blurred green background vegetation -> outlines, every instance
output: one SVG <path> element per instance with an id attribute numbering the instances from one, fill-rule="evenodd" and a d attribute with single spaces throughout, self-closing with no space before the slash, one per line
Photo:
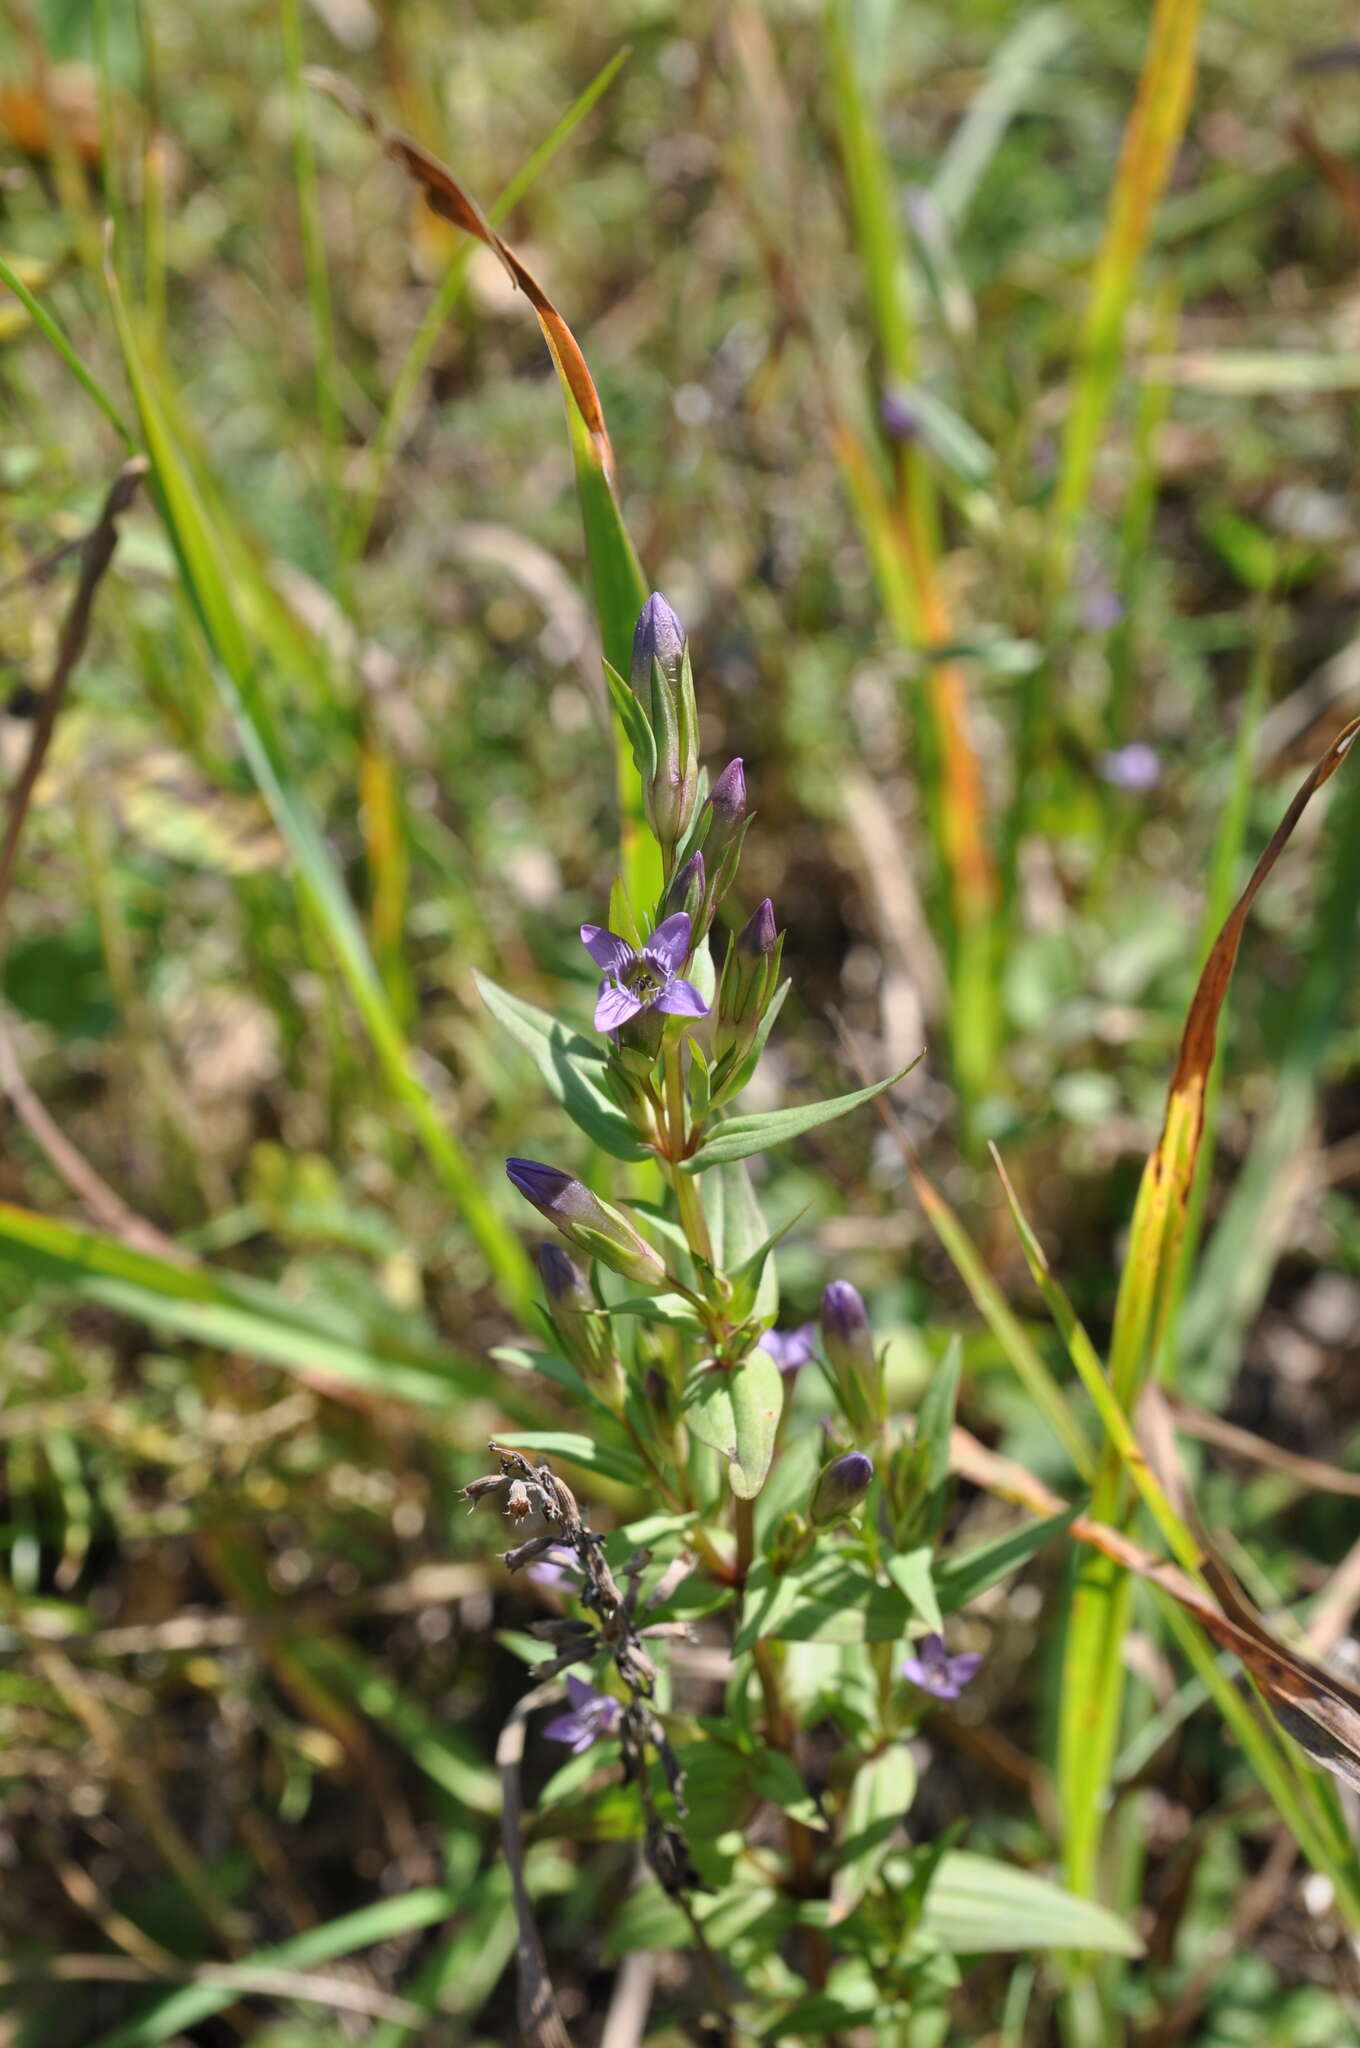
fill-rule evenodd
<path id="1" fill-rule="evenodd" d="M 119 418 L 158 422 L 157 476 L 128 515 L 1 907 L 5 1126 L 0 1168 L 0 2041 L 33 2044 L 508 2040 L 509 1884 L 495 1854 L 494 1734 L 525 1682 L 512 1639 L 535 1611 L 467 1532 L 456 1498 L 494 1426 L 571 1427 L 552 1389 L 493 1353 L 533 1326 L 505 1153 L 592 1163 L 475 996 L 473 970 L 583 1021 L 594 989 L 575 929 L 602 916 L 617 858 L 614 763 L 563 403 L 538 331 L 493 257 L 434 221 L 370 138 L 301 82 L 303 60 L 333 67 L 448 162 L 485 206 L 531 165 L 505 231 L 572 323 L 600 387 L 637 554 L 691 631 L 708 763 L 741 753 L 758 812 L 745 886 L 775 899 L 795 985 L 761 1078 L 765 1100 L 848 1087 L 837 1016 L 875 1073 L 931 1050 L 896 1099 L 913 1139 L 1056 1365 L 983 1150 L 994 1138 L 1087 1325 L 1106 1333 L 1131 1205 L 1204 949 L 1297 783 L 1359 696 L 1360 50 L 1343 7 L 1209 6 L 1190 114 L 1105 355 L 1089 307 L 1151 16 L 1142 5 L 468 5 L 422 0 L 15 0 L 0 52 L 0 254 Z M 1360 1324 L 1355 947 L 1360 781 L 1344 774 L 1305 820 L 1253 915 L 1239 969 L 1170 1369 L 1186 1402 L 1287 1450 L 1352 1465 Z M 1143 1620 L 1109 1831 L 1109 1881 L 1151 1949 L 1119 1998 L 1145 2042 L 1329 2044 L 1348 2037 L 1343 1949 L 1216 1722 Z M 963 1334 L 969 1423 L 1048 1478 L 1064 1467 L 865 1115 L 779 1154 L 763 1191 L 773 1221 L 806 1211 L 780 1251 L 787 1320 L 807 1314 L 832 1273 L 866 1291 L 908 1408 L 952 1333 Z M 0 771 L 12 792 L 53 662 L 79 542 L 127 448 L 19 296 L 0 294 Z M 1053 1848 L 1045 1784 L 1060 1673 L 1053 1560 L 986 1606 L 987 1677 L 932 1743 L 918 1815 L 1036 1863 Z M 1263 1604 L 1318 1596 L 1356 1535 L 1354 1499 L 1256 1457 L 1210 1456 L 1200 1499 Z M 529 1865 L 560 1987 L 595 2040 L 615 1968 L 606 1937 L 632 1865 L 603 1808 L 575 1840 L 544 1831 Z M 958 1995 L 958 2041 L 1047 2041 L 1045 1989 L 1017 2024 L 1004 1964 L 977 1966 Z M 962 697 L 980 808 L 962 817 L 938 718 L 941 656 Z M 202 1980 L 201 1964 L 319 1971 L 329 1997 Z M 934 609 L 903 595 L 902 507 L 920 514 Z"/>

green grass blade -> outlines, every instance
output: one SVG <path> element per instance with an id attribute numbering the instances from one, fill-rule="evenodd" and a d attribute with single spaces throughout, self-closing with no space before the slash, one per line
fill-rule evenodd
<path id="1" fill-rule="evenodd" d="M 303 76 L 302 32 L 297 0 L 279 0 L 279 13 L 292 133 L 294 172 L 306 288 L 312 327 L 317 408 L 325 456 L 328 508 L 333 534 L 337 536 L 343 500 L 342 458 L 344 426 L 338 395 L 338 362 L 328 266 L 321 221 L 316 167 Z"/>
<path id="2" fill-rule="evenodd" d="M 0 279 L 23 305 L 35 327 L 46 339 L 128 448 L 135 451 L 139 444 L 132 430 L 103 386 L 77 352 L 58 322 L 46 310 L 4 258 L 0 256 Z"/>
<path id="3" fill-rule="evenodd" d="M 984 80 L 945 149 L 929 190 L 952 230 L 957 231 L 1009 125 L 1028 94 L 1072 32 L 1073 23 L 1060 7 L 1049 5 L 1026 15 L 1000 44 L 989 62 Z"/>
<path id="4" fill-rule="evenodd" d="M 142 423 L 160 505 L 185 586 L 209 646 L 215 681 L 231 714 L 250 770 L 293 856 L 298 887 L 325 934 L 331 954 L 366 1029 L 389 1089 L 405 1108 L 427 1152 L 500 1285 L 508 1305 L 521 1317 L 530 1314 L 533 1295 L 529 1264 L 520 1244 L 486 1198 L 478 1173 L 421 1080 L 354 910 L 290 765 L 235 598 L 222 547 L 188 467 L 181 457 L 158 394 L 158 375 L 143 353 L 115 280 L 109 276 L 110 296 L 127 372 Z"/>
<path id="5" fill-rule="evenodd" d="M 297 1301 L 263 1281 L 199 1265 L 180 1265 L 99 1233 L 8 1204 L 0 1204 L 0 1260 L 39 1283 L 49 1284 L 197 1342 L 392 1398 L 450 1412 L 469 1400 L 485 1400 L 521 1422 L 542 1421 L 541 1406 L 528 1403 L 487 1368 L 438 1346 L 387 1335 L 375 1338 L 357 1318 L 317 1301 Z"/>
<path id="6" fill-rule="evenodd" d="M 460 1905 L 460 1893 L 429 1885 L 371 1904 L 241 1959 L 244 1983 L 232 1984 L 229 1965 L 220 1966 L 227 1981 L 179 1987 L 161 1996 L 135 2018 L 100 2036 L 90 2048 L 153 2048 L 234 2004 L 249 1987 L 249 1968 L 286 1968 L 299 1971 L 352 1954 L 399 1936 L 440 1922 Z"/>
<path id="7" fill-rule="evenodd" d="M 1101 247 L 1095 263 L 1082 330 L 1071 405 L 1063 435 L 1058 484 L 1052 513 L 1052 589 L 1061 591 L 1067 575 L 1075 529 L 1084 508 L 1122 354 L 1125 323 L 1156 208 L 1171 171 L 1190 110 L 1195 76 L 1199 0 L 1156 0 L 1136 99 L 1127 125 Z"/>

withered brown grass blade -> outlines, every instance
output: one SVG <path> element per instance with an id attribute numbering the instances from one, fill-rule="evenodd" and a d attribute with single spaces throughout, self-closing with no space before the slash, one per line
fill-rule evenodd
<path id="1" fill-rule="evenodd" d="M 376 138 L 385 153 L 421 187 L 432 212 L 481 242 L 493 252 L 534 309 L 559 376 L 584 421 L 604 473 L 612 486 L 615 475 L 613 455 L 599 396 L 583 354 L 569 326 L 538 281 L 489 222 L 482 210 L 445 164 L 412 138 L 384 123 L 353 84 L 322 67 L 309 67 L 305 74 L 309 84 L 328 95 Z"/>
<path id="2" fill-rule="evenodd" d="M 1300 786 L 1256 864 L 1246 886 L 1211 947 L 1189 1009 L 1158 1140 L 1146 1163 L 1135 1207 L 1128 1254 L 1121 1279 L 1110 1351 L 1110 1375 L 1116 1395 L 1129 1408 L 1160 1345 L 1163 1326 L 1175 1296 L 1174 1282 L 1204 1126 L 1206 1092 L 1216 1049 L 1219 1024 L 1247 918 L 1255 899 L 1313 797 L 1341 766 L 1360 731 L 1360 719 L 1351 720 L 1338 734 Z"/>
<path id="3" fill-rule="evenodd" d="M 1219 1646 L 1234 1655 L 1250 1675 L 1282 1729 L 1320 1765 L 1360 1790 L 1360 1691 L 1281 1642 L 1254 1611 L 1198 1527 L 1195 1531 L 1204 1553 L 1200 1570 L 1219 1604 L 1215 1606 L 1182 1570 L 1152 1555 L 1117 1528 L 1080 1514 L 1069 1523 L 1069 1536 L 1098 1551 L 1175 1600 Z M 1045 1516 L 1065 1511 L 1069 1504 L 1019 1464 L 984 1446 L 966 1430 L 956 1425 L 951 1437 L 951 1469 L 975 1485 Z"/>

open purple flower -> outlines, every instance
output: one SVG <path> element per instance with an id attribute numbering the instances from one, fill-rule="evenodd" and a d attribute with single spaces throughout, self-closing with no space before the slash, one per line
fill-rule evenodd
<path id="1" fill-rule="evenodd" d="M 662 920 L 639 953 L 624 940 L 601 926 L 586 924 L 580 928 L 581 939 L 591 957 L 604 974 L 594 1017 L 596 1030 L 614 1031 L 645 1009 L 653 1008 L 670 1015 L 698 1017 L 707 1013 L 708 1005 L 692 983 L 680 977 L 679 970 L 690 949 L 692 926 L 688 912 L 679 911 Z"/>
<path id="2" fill-rule="evenodd" d="M 814 1322 L 808 1322 L 790 1330 L 769 1330 L 762 1337 L 758 1346 L 775 1360 L 781 1372 L 791 1373 L 809 1362 L 814 1350 L 818 1325 Z"/>
<path id="3" fill-rule="evenodd" d="M 569 1673 L 565 1681 L 572 1711 L 549 1722 L 542 1731 L 546 1738 L 569 1745 L 573 1754 L 579 1754 L 601 1737 L 613 1733 L 620 1719 L 621 1707 L 617 1700 L 597 1690 L 574 1673 Z"/>
<path id="4" fill-rule="evenodd" d="M 923 1637 L 917 1646 L 917 1654 L 906 1658 L 900 1668 L 901 1674 L 919 1689 L 937 1699 L 949 1701 L 955 1700 L 974 1677 L 984 1661 L 981 1653 L 962 1653 L 952 1656 L 947 1654 L 942 1636 L 933 1632 Z"/>

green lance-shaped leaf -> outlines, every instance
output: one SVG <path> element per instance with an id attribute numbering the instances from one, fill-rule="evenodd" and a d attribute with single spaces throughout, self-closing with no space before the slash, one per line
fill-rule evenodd
<path id="1" fill-rule="evenodd" d="M 1079 1511 L 1074 1506 L 1056 1515 L 1028 1524 L 936 1567 L 934 1578 L 940 1608 L 944 1613 L 955 1612 L 1010 1572 L 1019 1568 L 1056 1536 L 1067 1530 Z"/>
<path id="2" fill-rule="evenodd" d="M 697 1174 L 712 1166 L 758 1154 L 849 1113 L 898 1083 L 913 1069 L 922 1055 L 898 1072 L 877 1083 L 838 1097 L 781 1110 L 731 1118 L 716 1127 L 694 1155 L 684 1162 L 684 1171 Z"/>
<path id="3" fill-rule="evenodd" d="M 735 1433 L 735 1457 L 729 1468 L 732 1489 L 740 1498 L 753 1499 L 761 1490 L 769 1471 L 785 1394 L 785 1383 L 776 1361 L 765 1351 L 758 1348 L 731 1371 L 731 1394 Z"/>
<path id="4" fill-rule="evenodd" d="M 1052 1949 L 1134 1956 L 1142 1954 L 1142 1944 L 1135 1932 L 1117 1916 L 1043 1878 L 969 1851 L 945 1851 L 928 1891 L 923 1910 L 923 1928 L 953 1954 L 977 1954 Z"/>
<path id="5" fill-rule="evenodd" d="M 555 1099 L 586 1135 L 620 1160 L 635 1162 L 648 1156 L 647 1149 L 623 1115 L 604 1092 L 605 1062 L 592 1045 L 544 1010 L 505 991 L 475 970 L 474 979 L 481 997 L 492 1014 L 533 1059 Z"/>
<path id="6" fill-rule="evenodd" d="M 759 1348 L 730 1370 L 706 1365 L 691 1381 L 684 1415 L 691 1435 L 728 1459 L 731 1488 L 740 1498 L 755 1498 L 769 1473 L 786 1387 L 775 1360 Z"/>
<path id="7" fill-rule="evenodd" d="M 876 1880 L 916 1791 L 917 1772 L 909 1750 L 903 1744 L 895 1744 L 865 1762 L 855 1776 L 843 1816 L 832 1888 L 831 1924 L 846 1919 Z"/>

